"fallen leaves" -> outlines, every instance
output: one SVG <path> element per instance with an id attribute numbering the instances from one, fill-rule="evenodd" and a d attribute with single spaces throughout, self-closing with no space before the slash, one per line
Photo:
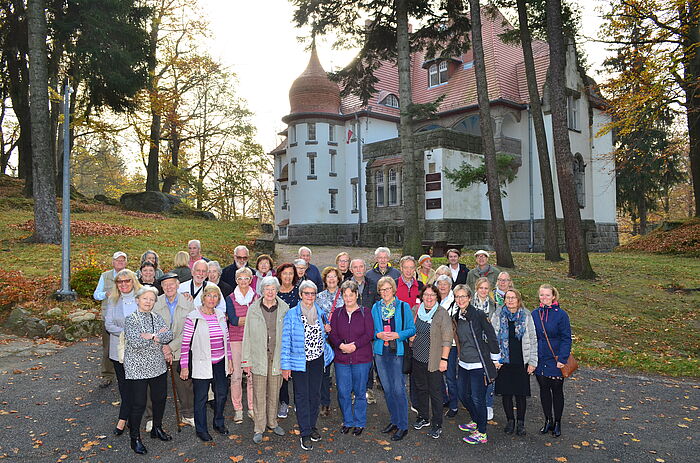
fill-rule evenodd
<path id="1" fill-rule="evenodd" d="M 563 457 L 555 457 L 554 460 L 560 462 L 567 462 L 568 460 L 567 458 L 562 456 Z"/>
<path id="2" fill-rule="evenodd" d="M 95 222 L 79 220 L 71 221 L 71 236 L 139 236 L 149 233 L 147 231 L 119 225 L 115 225 L 99 222 Z M 31 219 L 23 223 L 9 225 L 13 228 L 28 231 L 34 231 L 34 220 Z"/>
<path id="3" fill-rule="evenodd" d="M 237 463 L 238 462 L 242 461 L 244 457 L 241 455 L 237 455 L 239 456 L 229 456 L 229 459 L 232 461 Z"/>

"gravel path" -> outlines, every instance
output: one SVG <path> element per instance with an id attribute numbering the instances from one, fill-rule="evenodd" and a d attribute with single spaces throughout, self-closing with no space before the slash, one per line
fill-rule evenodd
<path id="1" fill-rule="evenodd" d="M 227 407 L 227 424 L 232 433 L 230 438 L 215 435 L 213 443 L 204 445 L 194 435 L 193 428 L 185 428 L 168 443 L 143 439 L 149 451 L 148 458 L 136 458 L 129 447 L 128 436 L 115 437 L 110 433 L 116 421 L 118 394 L 115 386 L 104 390 L 98 388 L 99 346 L 96 338 L 54 351 L 52 355 L 40 357 L 5 356 L 0 378 L 0 460 L 31 462 L 79 461 L 88 462 L 158 461 L 163 462 L 228 462 L 232 461 L 279 462 L 285 461 L 340 462 L 418 461 L 423 462 L 464 461 L 523 463 L 544 462 L 698 462 L 700 383 L 691 381 L 629 375 L 610 371 L 583 369 L 565 385 L 566 401 L 562 438 L 556 439 L 538 434 L 541 415 L 536 385 L 533 380 L 533 397 L 529 400 L 526 420 L 528 435 L 521 438 L 502 433 L 503 413 L 497 402 L 495 421 L 489 428 L 489 445 L 474 447 L 463 444 L 456 424 L 465 421 L 466 412 L 462 409 L 455 419 L 445 419 L 443 436 L 437 440 L 430 439 L 423 431 L 410 431 L 406 439 L 398 444 L 391 443 L 378 431 L 388 420 L 381 392 L 377 391 L 378 403 L 369 406 L 368 427 L 360 438 L 338 433 L 341 422 L 337 408 L 330 417 L 318 420 L 323 438 L 311 453 L 302 451 L 294 434 L 278 437 L 268 433 L 262 445 L 252 444 L 252 422 L 248 419 L 238 426 L 231 421 L 232 406 Z M 174 411 L 169 398 L 164 428 L 174 431 Z M 294 413 L 280 423 L 288 430 L 294 430 Z M 6 344 L 26 341 L 17 338 Z"/>

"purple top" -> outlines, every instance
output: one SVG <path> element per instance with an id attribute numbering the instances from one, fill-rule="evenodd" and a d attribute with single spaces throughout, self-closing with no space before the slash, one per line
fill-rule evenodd
<path id="1" fill-rule="evenodd" d="M 334 361 L 341 364 L 355 364 L 368 363 L 372 361 L 372 347 L 371 343 L 374 336 L 374 328 L 371 310 L 366 308 L 358 308 L 349 317 L 345 307 L 341 307 L 336 310 L 334 315 L 331 320 L 331 330 L 329 334 L 329 342 L 334 347 L 335 357 Z M 347 354 L 342 352 L 339 347 L 341 343 L 350 343 L 354 341 L 356 349 L 353 353 Z"/>

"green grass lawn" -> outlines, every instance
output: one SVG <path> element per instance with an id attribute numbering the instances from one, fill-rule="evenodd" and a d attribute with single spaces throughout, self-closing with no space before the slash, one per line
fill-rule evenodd
<path id="1" fill-rule="evenodd" d="M 516 268 L 512 273 L 516 286 L 523 292 L 526 306 L 531 309 L 537 302 L 537 288 L 541 283 L 550 282 L 560 290 L 562 307 L 570 313 L 575 339 L 575 352 L 584 365 L 621 368 L 645 372 L 681 376 L 700 377 L 698 357 L 700 349 L 700 290 L 687 293 L 666 291 L 669 286 L 680 288 L 700 288 L 700 259 L 629 252 L 615 252 L 604 254 L 591 254 L 592 265 L 600 277 L 595 281 L 580 281 L 566 277 L 567 265 L 565 261 L 555 264 L 544 262 L 542 254 L 515 253 Z M 165 268 L 169 269 L 176 251 L 185 250 L 188 239 L 201 239 L 205 256 L 219 260 L 223 266 L 231 263 L 234 245 L 252 242 L 258 233 L 255 221 L 222 222 L 173 218 L 162 220 L 143 219 L 125 215 L 114 208 L 103 212 L 75 213 L 72 219 L 126 226 L 147 231 L 146 235 L 73 237 L 73 266 L 93 255 L 107 269 L 110 264 L 110 255 L 117 250 L 123 250 L 130 255 L 130 268 L 134 269 L 138 258 L 147 248 L 157 250 Z M 31 209 L 3 206 L 0 211 L 0 268 L 4 270 L 21 270 L 28 276 L 60 275 L 61 246 L 25 244 L 21 241 L 29 232 L 8 227 L 32 219 Z M 473 266 L 473 258 L 469 256 L 464 259 L 469 266 Z M 436 259 L 435 264 L 443 263 L 445 259 Z"/>
<path id="2" fill-rule="evenodd" d="M 621 368 L 653 373 L 700 377 L 700 363 L 697 358 L 700 351 L 700 291 L 685 293 L 667 291 L 667 287 L 700 288 L 700 259 L 629 252 L 591 253 L 592 266 L 598 275 L 597 281 L 583 281 L 567 277 L 568 264 L 564 261 L 555 264 L 543 261 L 543 254 L 514 253 L 517 268 L 511 271 L 516 287 L 522 291 L 526 308 L 533 309 L 538 304 L 537 291 L 540 284 L 547 282 L 558 288 L 561 296 L 560 305 L 569 313 L 575 338 L 574 347 L 576 355 L 584 365 Z M 436 263 L 443 263 L 444 259 L 436 259 Z M 468 266 L 474 263 L 467 257 Z"/>

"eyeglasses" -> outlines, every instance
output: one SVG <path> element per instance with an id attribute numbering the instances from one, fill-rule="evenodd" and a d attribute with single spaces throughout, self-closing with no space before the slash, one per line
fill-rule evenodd
<path id="1" fill-rule="evenodd" d="M 501 281 L 511 281 L 511 279 L 509 278 L 499 278 L 496 280 Z"/>
<path id="2" fill-rule="evenodd" d="M 302 295 L 307 296 L 312 296 L 316 295 L 316 292 L 313 292 L 306 291 L 302 292 Z"/>
<path id="3" fill-rule="evenodd" d="M 235 255 L 234 258 L 237 259 L 244 260 L 248 260 L 249 257 L 247 256 L 241 256 Z"/>
<path id="4" fill-rule="evenodd" d="M 504 298 L 506 300 L 517 300 L 518 298 L 514 296 L 509 296 Z"/>
<path id="5" fill-rule="evenodd" d="M 455 294 L 454 299 L 469 299 L 470 297 L 466 295 L 456 295 Z"/>
<path id="6" fill-rule="evenodd" d="M 351 260 L 342 259 L 337 262 L 339 263 L 349 263 L 350 261 Z"/>
<path id="7" fill-rule="evenodd" d="M 237 280 L 242 281 L 247 281 L 251 280 L 251 277 L 246 276 L 244 277 L 238 277 Z"/>
<path id="8" fill-rule="evenodd" d="M 390 287 L 386 287 L 384 288 L 380 288 L 379 291 L 380 292 L 392 291 L 394 289 Z"/>
<path id="9" fill-rule="evenodd" d="M 116 282 L 115 283 L 119 285 L 120 284 L 132 283 L 132 280 L 128 279 L 126 280 L 116 280 Z"/>

